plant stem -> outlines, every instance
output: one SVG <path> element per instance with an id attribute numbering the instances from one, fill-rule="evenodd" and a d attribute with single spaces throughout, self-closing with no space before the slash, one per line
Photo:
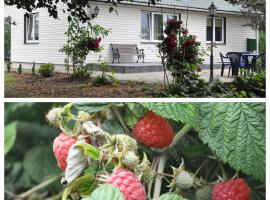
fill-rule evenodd
<path id="1" fill-rule="evenodd" d="M 18 199 L 24 199 L 30 195 L 40 190 L 41 189 L 46 187 L 51 184 L 57 180 L 61 177 L 63 176 L 62 172 L 61 174 L 59 174 L 46 180 L 38 185 L 23 193 L 19 195 L 18 194 Z"/>
<path id="2" fill-rule="evenodd" d="M 155 181 L 155 185 L 153 197 L 153 200 L 157 200 L 159 197 L 160 196 L 160 192 L 162 184 L 162 178 L 164 177 L 160 176 L 157 176 Z M 157 171 L 157 173 L 163 173 L 167 159 L 167 153 L 166 155 L 165 153 L 161 155 L 158 166 Z"/>
<path id="3" fill-rule="evenodd" d="M 113 106 L 111 108 L 113 112 L 119 121 L 123 128 L 126 133 L 130 135 L 131 133 L 129 129 L 126 125 L 118 110 Z"/>
<path id="4" fill-rule="evenodd" d="M 160 157 L 159 156 L 155 156 L 152 163 L 152 170 L 156 171 L 157 169 L 157 167 L 159 160 Z M 154 180 L 151 180 L 148 186 L 148 192 L 147 196 L 148 194 L 148 199 L 152 199 L 151 196 L 153 181 Z"/>
<path id="5" fill-rule="evenodd" d="M 169 146 L 167 149 L 167 151 L 174 148 L 179 142 L 192 128 L 193 127 L 188 124 L 186 124 L 174 137 L 173 141 Z"/>

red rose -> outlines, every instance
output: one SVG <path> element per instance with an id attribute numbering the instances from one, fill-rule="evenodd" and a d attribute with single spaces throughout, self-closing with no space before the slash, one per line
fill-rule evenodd
<path id="1" fill-rule="evenodd" d="M 188 33 L 188 30 L 186 29 L 185 29 L 181 32 L 185 35 L 189 34 Z"/>
<path id="2" fill-rule="evenodd" d="M 173 34 L 169 35 L 167 38 L 166 37 L 164 41 L 167 48 L 168 53 L 169 52 L 174 51 L 177 47 L 177 38 L 175 34 Z"/>

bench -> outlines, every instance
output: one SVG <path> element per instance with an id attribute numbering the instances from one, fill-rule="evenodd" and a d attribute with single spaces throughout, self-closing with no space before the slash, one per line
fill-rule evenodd
<path id="1" fill-rule="evenodd" d="M 139 49 L 136 44 L 110 44 L 112 49 L 113 58 L 112 62 L 113 64 L 116 58 L 118 61 L 118 63 L 120 63 L 119 61 L 121 56 L 130 55 L 136 55 L 138 59 L 137 60 L 136 62 L 138 63 L 140 59 L 144 63 L 145 54 L 144 53 L 144 49 Z"/>

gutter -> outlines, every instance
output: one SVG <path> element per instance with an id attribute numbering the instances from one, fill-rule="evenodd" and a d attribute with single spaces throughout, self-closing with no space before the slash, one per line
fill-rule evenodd
<path id="1" fill-rule="evenodd" d="M 141 6 L 145 7 L 160 8 L 165 8 L 172 9 L 185 10 L 189 9 L 190 11 L 199 12 L 209 13 L 208 9 L 204 9 L 200 8 L 190 7 L 174 5 L 168 5 L 156 3 L 156 5 L 151 5 L 153 4 L 148 5 L 148 3 L 138 1 L 134 0 L 132 2 L 130 1 L 122 1 L 116 4 L 119 5 L 124 5 Z M 241 15 L 242 15 L 242 12 L 240 11 L 233 11 L 221 10 L 217 10 L 217 13 L 224 14 Z M 107 4 L 113 4 L 105 0 L 98 0 L 94 2 L 99 2 Z"/>

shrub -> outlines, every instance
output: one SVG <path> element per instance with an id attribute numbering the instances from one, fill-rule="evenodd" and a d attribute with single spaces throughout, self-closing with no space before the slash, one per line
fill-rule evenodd
<path id="1" fill-rule="evenodd" d="M 35 62 L 33 62 L 32 70 L 32 74 L 35 75 L 36 75 L 35 68 Z"/>
<path id="2" fill-rule="evenodd" d="M 22 73 L 22 66 L 23 65 L 19 64 L 18 71 L 19 75 L 20 74 Z"/>
<path id="3" fill-rule="evenodd" d="M 47 63 L 49 64 L 42 64 L 39 69 L 38 71 L 39 73 L 40 74 L 45 77 L 49 77 L 53 75 L 54 73 L 54 65 L 52 64 Z"/>
<path id="4" fill-rule="evenodd" d="M 7 63 L 7 71 L 10 72 L 11 68 L 11 64 L 9 60 Z"/>
<path id="5" fill-rule="evenodd" d="M 100 45 L 102 37 L 107 36 L 110 31 L 98 25 L 87 24 L 82 26 L 79 22 L 79 20 L 74 18 L 69 24 L 67 32 L 65 33 L 68 39 L 66 43 L 59 51 L 64 53 L 68 56 L 65 60 L 65 64 L 69 73 L 69 66 L 72 66 L 73 73 L 72 78 L 76 78 L 80 79 L 89 78 L 90 73 L 88 68 L 85 64 L 86 56 L 91 52 L 95 53 L 99 52 L 103 49 Z"/>

